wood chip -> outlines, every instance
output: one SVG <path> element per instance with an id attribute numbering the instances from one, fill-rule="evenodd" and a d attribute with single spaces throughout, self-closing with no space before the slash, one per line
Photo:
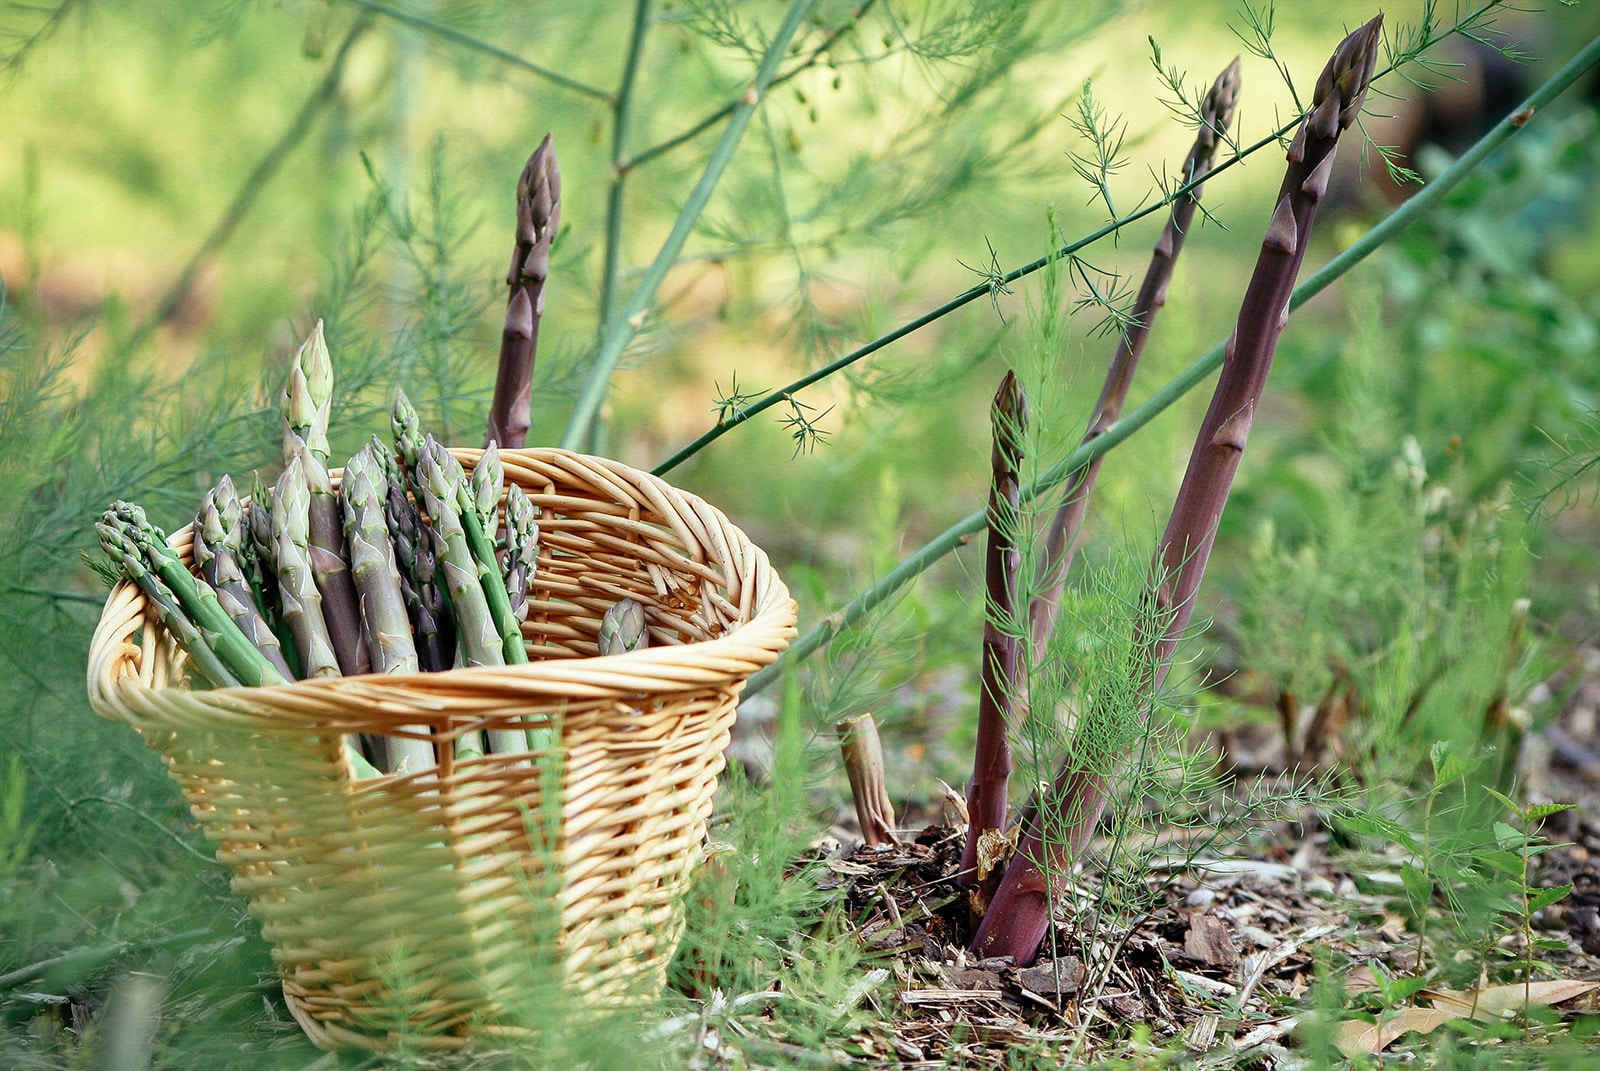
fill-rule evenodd
<path id="1" fill-rule="evenodd" d="M 1219 967 L 1234 967 L 1239 963 L 1240 955 L 1227 924 L 1209 911 L 1191 916 L 1184 943 L 1185 951 L 1192 957 L 1207 965 Z"/>

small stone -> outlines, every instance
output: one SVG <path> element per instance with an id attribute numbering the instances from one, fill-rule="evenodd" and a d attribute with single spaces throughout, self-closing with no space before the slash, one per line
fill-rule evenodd
<path id="1" fill-rule="evenodd" d="M 1327 878 L 1319 875 L 1308 878 L 1304 884 L 1305 891 L 1311 895 L 1327 898 L 1332 898 L 1335 894 L 1335 885 Z"/>
<path id="2" fill-rule="evenodd" d="M 1216 898 L 1216 891 L 1206 886 L 1200 886 L 1187 895 L 1185 902 L 1188 906 L 1204 908 L 1212 905 Z"/>
<path id="3" fill-rule="evenodd" d="M 1041 961 L 1034 966 L 1020 971 L 1017 975 L 1018 984 L 1029 991 L 1045 997 L 1057 998 L 1076 992 L 1081 985 L 1083 974 L 1081 962 L 1076 957 L 1069 956 L 1053 961 Z"/>

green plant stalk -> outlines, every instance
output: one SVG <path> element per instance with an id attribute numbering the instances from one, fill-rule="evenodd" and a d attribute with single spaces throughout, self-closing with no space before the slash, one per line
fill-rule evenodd
<path id="1" fill-rule="evenodd" d="M 474 36 L 426 17 L 374 0 L 343 0 L 343 2 L 427 33 L 441 39 L 484 54 L 576 93 L 608 103 L 614 99 L 607 91 L 531 61 Z"/>
<path id="2" fill-rule="evenodd" d="M 391 412 L 391 427 L 396 453 L 408 477 L 413 479 L 423 450 L 424 438 L 419 414 L 404 392 L 397 389 L 396 396 Z"/>
<path id="3" fill-rule="evenodd" d="M 1595 38 L 1530 96 L 1515 113 L 1500 122 L 1437 177 L 1295 289 L 1290 310 L 1311 299 L 1429 211 L 1494 152 L 1600 60 L 1600 37 Z M 797 639 L 777 662 L 752 675 L 743 695 L 753 695 L 778 680 L 786 669 L 810 656 L 842 631 L 856 626 L 903 587 L 983 528 L 986 514 L 981 509 L 957 521 L 847 603 Z M 1071 474 L 1128 439 L 1206 379 L 1223 362 L 1225 343 L 1219 343 L 1172 379 L 1100 437 L 1082 446 L 1023 487 L 1023 499 L 1030 500 L 1060 484 Z M 680 458 L 656 469 L 659 474 Z"/>
<path id="4" fill-rule="evenodd" d="M 1171 215 L 1158 240 L 1131 313 L 1131 325 L 1122 333 L 1083 440 L 1086 444 L 1110 430 L 1118 420 L 1156 316 L 1165 304 L 1174 267 L 1194 218 L 1202 190 L 1199 184 L 1211 169 L 1216 150 L 1233 119 L 1240 88 L 1240 60 L 1236 57 L 1215 81 L 1202 104 L 1201 125 L 1181 171 L 1184 184 L 1194 187 L 1192 192 L 1173 201 Z M 1043 653 L 1053 635 L 1060 601 L 1082 523 L 1099 474 L 1101 457 L 1071 474 L 1045 537 L 1029 612 L 1032 650 Z"/>
<path id="5" fill-rule="evenodd" d="M 258 474 L 253 474 L 251 499 L 246 507 L 245 526 L 251 549 L 252 574 L 251 581 L 258 608 L 278 638 L 280 650 L 290 667 L 292 679 L 300 679 L 303 675 L 292 632 L 283 617 L 279 590 L 277 553 L 270 507 L 271 494 Z"/>
<path id="6" fill-rule="evenodd" d="M 498 503 L 504 482 L 503 468 L 496 449 L 492 447 L 484 452 L 475 466 L 470 480 L 464 476 L 452 481 L 458 496 L 456 502 L 466 540 L 494 627 L 500 639 L 503 663 L 507 665 L 527 664 L 527 657 L 519 620 L 513 612 L 494 543 L 498 514 Z M 461 467 L 447 451 L 443 454 L 459 472 Z"/>
<path id="7" fill-rule="evenodd" d="M 652 0 L 636 0 L 632 32 L 623 66 L 621 80 L 612 110 L 611 181 L 608 191 L 604 255 L 599 306 L 600 328 L 604 329 L 616 317 L 617 289 L 621 271 L 622 240 L 624 225 L 624 194 L 630 170 L 626 158 L 627 146 L 632 132 L 634 91 L 643 53 L 643 45 L 650 25 Z"/>
<path id="8" fill-rule="evenodd" d="M 1198 435 L 1152 569 L 1146 598 L 1157 624 L 1151 631 L 1141 621 L 1135 641 L 1146 660 L 1138 671 L 1139 717 L 1145 717 L 1160 689 L 1192 612 L 1220 520 L 1269 374 L 1278 339 L 1286 325 L 1295 282 L 1331 172 L 1340 135 L 1358 118 L 1376 67 L 1382 24 L 1381 14 L 1342 40 L 1318 80 L 1312 105 L 1287 150 L 1289 166 L 1229 343 L 1224 366 Z M 1052 907 L 1075 861 L 1086 847 L 1110 797 L 1116 767 L 1127 760 L 1082 736 L 1081 729 L 1020 841 L 969 949 L 979 956 L 1013 956 L 1019 965 L 1031 964 L 1048 929 Z"/>
<path id="9" fill-rule="evenodd" d="M 594 365 L 575 406 L 560 445 L 567 449 L 580 449 L 587 440 L 594 421 L 607 392 L 611 376 L 629 343 L 642 327 L 647 309 L 670 271 L 733 156 L 790 43 L 813 4 L 813 0 L 790 0 L 784 19 L 777 30 L 742 101 L 734 108 L 723 134 L 651 265 L 620 314 L 605 327 Z"/>
<path id="10" fill-rule="evenodd" d="M 203 579 L 211 585 L 228 615 L 257 649 L 289 680 L 294 680 L 293 671 L 283 656 L 278 638 L 258 609 L 239 560 L 243 547 L 243 510 L 231 478 L 225 475 L 215 488 L 207 493 L 193 527 L 193 557 Z"/>
<path id="11" fill-rule="evenodd" d="M 544 291 L 548 276 L 553 240 L 559 228 L 561 175 L 554 153 L 552 136 L 547 134 L 527 162 L 517 184 L 516 225 L 513 255 L 507 278 L 509 294 L 496 379 L 485 441 L 509 448 L 523 448 L 530 424 L 531 388 L 536 357 L 538 332 L 545 308 Z"/>
<path id="12" fill-rule="evenodd" d="M 654 145 L 623 162 L 622 166 L 625 171 L 631 171 L 685 144 L 729 117 L 738 106 L 738 102 L 732 102 L 707 115 L 684 130 Z M 813 67 L 840 40 L 855 27 L 877 0 L 863 0 L 846 19 L 837 26 L 801 61 L 789 70 L 775 77 L 769 85 L 769 91 L 787 83 L 804 71 Z"/>
<path id="13" fill-rule="evenodd" d="M 102 521 L 96 525 L 103 549 L 123 574 L 138 586 L 155 611 L 158 620 L 189 657 L 197 672 L 215 688 L 239 687 L 241 682 L 231 671 L 193 623 L 183 612 L 171 590 L 146 567 L 137 545 L 120 526 Z"/>
<path id="14" fill-rule="evenodd" d="M 1209 177 L 1222 173 L 1270 145 L 1276 144 L 1299 124 L 1299 116 L 1253 143 L 1237 150 L 1230 158 L 1214 166 L 1206 176 L 1179 186 L 1164 198 L 1111 221 L 1095 231 L 1044 256 L 970 288 L 920 316 L 784 386 L 772 390 L 726 417 L 653 469 L 651 474 L 663 476 L 729 431 L 776 405 L 785 404 L 799 391 L 831 375 L 979 299 L 991 297 L 999 289 L 1036 272 L 1099 241 L 1152 214 L 1166 210 L 1180 198 L 1192 193 Z M 1430 42 L 1429 48 L 1463 31 L 1461 22 Z M 1375 77 L 1380 78 L 1417 59 L 1416 55 L 1386 67 Z M 1541 103 L 1547 103 L 1571 84 L 1570 79 Z M 1572 76 L 1573 80 L 1596 61 L 1589 59 Z M 1468 18 L 1485 10 L 1481 7 Z M 1559 71 L 1552 81 L 1563 77 Z"/>
<path id="15" fill-rule="evenodd" d="M 536 571 L 539 548 L 539 531 L 536 508 L 520 485 L 513 482 L 507 489 L 506 502 L 506 551 L 501 565 L 512 617 L 519 622 L 525 621 L 528 613 L 527 593 Z"/>
<path id="16" fill-rule="evenodd" d="M 301 450 L 292 458 L 276 484 L 272 517 L 279 595 L 283 617 L 292 634 L 302 672 L 306 678 L 340 676 L 339 664 L 322 613 L 322 597 L 313 576 L 308 547 L 310 492 L 307 486 L 303 459 L 311 457 L 307 451 Z"/>
<path id="17" fill-rule="evenodd" d="M 973 770 L 965 793 L 969 824 L 956 883 L 974 892 L 984 902 L 993 886 L 990 869 L 983 867 L 985 839 L 1003 834 L 1008 819 L 1008 787 L 1013 761 L 1008 732 L 1024 688 L 1023 623 L 1018 604 L 1021 557 L 1020 473 L 1029 418 L 1028 400 L 1014 372 L 1008 369 L 992 402 L 991 484 L 986 517 L 987 529 L 985 614 L 982 635 L 978 721 Z M 982 903 L 974 909 L 981 916 Z"/>
<path id="18" fill-rule="evenodd" d="M 148 568 L 171 590 L 183 612 L 238 681 L 248 686 L 270 686 L 290 683 L 245 636 L 228 616 L 210 586 L 190 573 L 175 556 L 164 532 L 149 521 L 139 506 L 119 501 L 101 518 L 105 523 L 119 529 L 138 550 Z"/>

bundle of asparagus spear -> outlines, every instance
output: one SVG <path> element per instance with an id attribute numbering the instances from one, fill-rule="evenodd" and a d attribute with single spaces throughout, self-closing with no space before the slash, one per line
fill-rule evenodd
<path id="1" fill-rule="evenodd" d="M 447 449 L 423 431 L 417 412 L 401 391 L 392 412 L 392 446 L 375 435 L 346 463 L 337 491 L 330 476 L 328 434 L 333 384 L 331 362 L 320 321 L 297 355 L 280 402 L 284 425 L 284 470 L 270 490 L 257 478 L 247 502 L 227 475 L 205 495 L 192 528 L 195 575 L 181 563 L 165 535 L 136 504 L 116 502 L 97 525 L 102 545 L 119 574 L 138 585 L 164 627 L 186 652 L 197 675 L 214 687 L 287 685 L 298 679 L 523 664 L 528 660 L 521 631 L 539 553 L 538 511 L 520 486 L 506 483 L 497 448 L 492 440 L 469 476 Z M 361 738 L 353 760 L 358 773 L 417 772 L 437 765 L 425 727 L 406 727 L 404 736 Z M 601 655 L 640 649 L 648 643 L 642 605 L 626 598 L 606 613 L 597 638 Z M 547 731 L 495 730 L 464 737 L 455 744 L 457 760 L 490 753 L 521 753 L 548 745 Z"/>

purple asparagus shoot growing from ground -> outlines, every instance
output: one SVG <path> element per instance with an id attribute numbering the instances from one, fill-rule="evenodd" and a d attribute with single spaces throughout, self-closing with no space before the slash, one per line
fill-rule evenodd
<path id="1" fill-rule="evenodd" d="M 1029 419 L 1028 399 L 1014 372 L 1008 370 L 992 402 L 991 484 L 987 516 L 986 591 L 974 766 L 966 795 L 969 824 L 957 883 L 977 893 L 976 914 L 982 914 L 983 888 L 991 887 L 989 861 L 996 857 L 994 838 L 1003 838 L 1008 814 L 1008 786 L 1013 764 L 1008 734 L 1024 684 L 1022 651 L 1025 629 L 1019 606 L 1020 539 L 1020 473 Z"/>
<path id="2" fill-rule="evenodd" d="M 559 227 L 561 179 L 554 152 L 552 136 L 548 133 L 528 161 L 517 184 L 515 245 L 507 282 L 510 290 L 497 375 L 485 443 L 495 442 L 507 449 L 523 448 L 530 422 L 531 389 L 540 321 L 544 312 L 544 290 L 549 271 L 552 242 Z"/>
<path id="3" fill-rule="evenodd" d="M 1089 443 L 1115 427 L 1155 318 L 1165 303 L 1174 267 L 1196 212 L 1203 187 L 1198 185 L 1172 204 L 1170 217 L 1157 243 L 1132 311 L 1131 323 L 1121 337 L 1082 443 Z M 1065 483 L 1060 504 L 1049 527 L 1037 569 L 1036 592 L 1030 608 L 1031 641 L 1036 655 L 1041 657 L 1053 634 L 1060 600 L 1080 527 L 1100 471 L 1103 455 L 1072 474 Z M 1180 176 L 1184 184 L 1196 182 L 1210 172 L 1217 149 L 1233 119 L 1240 89 L 1240 60 L 1236 57 L 1216 80 L 1201 104 L 1201 124 Z"/>
<path id="4" fill-rule="evenodd" d="M 841 750 L 864 843 L 869 846 L 894 846 L 900 844 L 893 831 L 895 816 L 886 785 L 881 742 L 873 715 L 865 713 L 838 721 L 835 728 L 840 737 Z"/>
<path id="5" fill-rule="evenodd" d="M 1191 613 L 1216 532 L 1289 309 L 1289 303 L 1319 202 L 1325 194 L 1339 136 L 1359 115 L 1376 64 L 1381 38 L 1381 15 L 1344 38 L 1317 82 L 1312 104 L 1289 147 L 1287 172 L 1225 356 L 1224 364 L 1151 571 L 1148 615 L 1159 631 L 1135 637 L 1135 649 L 1147 653 L 1134 683 L 1144 709 L 1154 701 Z M 1020 965 L 1031 963 L 1046 932 L 1053 902 L 1073 862 L 1087 845 L 1105 807 L 1116 766 L 1127 761 L 1127 754 L 1111 755 L 1090 745 L 1072 750 L 1021 835 L 1021 841 L 970 947 L 977 956 L 1013 956 Z"/>

